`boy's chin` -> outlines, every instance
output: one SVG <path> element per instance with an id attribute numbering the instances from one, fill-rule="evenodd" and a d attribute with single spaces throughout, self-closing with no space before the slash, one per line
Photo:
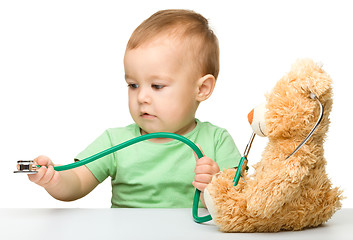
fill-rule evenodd
<path id="1" fill-rule="evenodd" d="M 170 131 L 160 128 L 144 128 L 140 126 L 140 131 L 141 135 L 144 135 L 152 133 L 161 132 L 170 132 Z"/>

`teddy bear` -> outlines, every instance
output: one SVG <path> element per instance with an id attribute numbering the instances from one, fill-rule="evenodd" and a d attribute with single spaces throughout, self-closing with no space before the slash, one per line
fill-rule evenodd
<path id="1" fill-rule="evenodd" d="M 310 59 L 300 59 L 293 64 L 289 72 L 280 79 L 270 93 L 266 95 L 266 103 L 261 110 L 251 112 L 248 116 L 255 132 L 268 138 L 268 142 L 260 161 L 254 165 L 254 171 L 251 175 L 242 169 L 242 176 L 235 187 L 233 180 L 237 169 L 228 169 L 216 174 L 204 192 L 205 203 L 215 223 L 222 232 L 273 232 L 304 229 L 318 226 L 328 220 L 335 212 L 341 208 L 342 192 L 338 187 L 333 187 L 331 182 L 325 170 L 326 161 L 324 157 L 324 142 L 329 125 L 329 116 L 332 106 L 332 80 L 322 67 Z M 293 154 L 293 152 L 308 135 L 320 116 L 320 105 L 318 101 L 322 104 L 323 114 L 320 123 L 305 144 Z M 252 119 L 256 116 L 256 120 Z"/>

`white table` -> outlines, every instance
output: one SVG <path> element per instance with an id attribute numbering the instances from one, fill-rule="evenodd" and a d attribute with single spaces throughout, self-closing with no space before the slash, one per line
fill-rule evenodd
<path id="1" fill-rule="evenodd" d="M 320 227 L 296 232 L 262 233 L 225 233 L 219 232 L 213 222 L 198 224 L 193 221 L 191 214 L 191 209 L 77 209 L 73 208 L 51 209 L 10 209 L 0 209 L 0 240 L 17 239 L 58 239 L 62 240 L 73 239 L 80 240 L 97 239 L 101 240 L 108 239 L 161 239 L 204 240 L 211 239 L 215 240 L 230 239 L 234 240 L 239 239 L 295 239 L 299 240 L 310 239 L 310 240 L 317 239 L 353 239 L 353 209 L 343 209 L 336 213 L 330 221 Z M 200 216 L 204 213 L 201 211 Z"/>

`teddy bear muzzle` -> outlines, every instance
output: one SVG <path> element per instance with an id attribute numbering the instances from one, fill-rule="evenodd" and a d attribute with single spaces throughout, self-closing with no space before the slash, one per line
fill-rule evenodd
<path id="1" fill-rule="evenodd" d="M 267 135 L 265 119 L 265 114 L 267 110 L 266 108 L 266 104 L 264 103 L 261 104 L 252 109 L 248 115 L 248 121 L 252 128 L 254 132 L 258 135 L 262 137 L 266 137 Z"/>

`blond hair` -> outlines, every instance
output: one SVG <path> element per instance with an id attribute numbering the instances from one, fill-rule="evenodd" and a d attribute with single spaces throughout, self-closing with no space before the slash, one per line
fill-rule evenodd
<path id="1" fill-rule="evenodd" d="M 209 26 L 208 21 L 201 15 L 190 10 L 182 10 L 177 9 L 173 10 L 166 10 L 158 11 L 140 24 L 131 35 L 127 45 L 127 50 L 132 50 L 151 40 L 161 33 L 173 34 L 181 40 L 189 45 L 187 49 L 191 51 L 197 65 L 202 75 L 211 74 L 217 79 L 219 71 L 219 51 L 218 40 L 216 36 Z"/>

